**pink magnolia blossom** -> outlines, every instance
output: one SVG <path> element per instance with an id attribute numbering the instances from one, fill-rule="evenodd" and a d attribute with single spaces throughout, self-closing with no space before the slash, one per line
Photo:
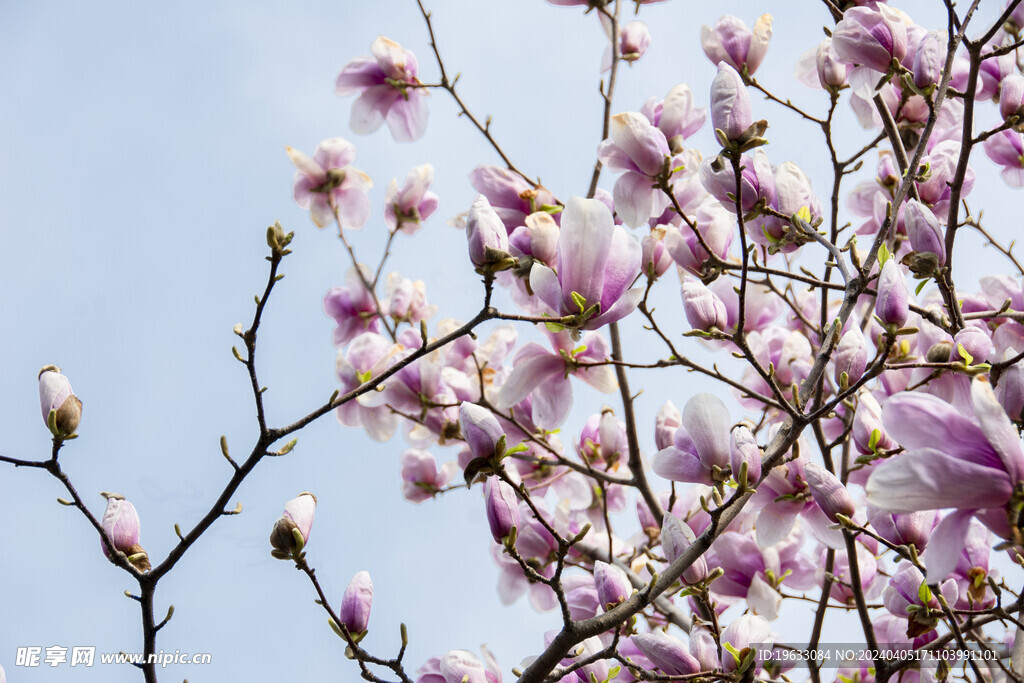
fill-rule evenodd
<path id="1" fill-rule="evenodd" d="M 641 245 L 621 227 L 614 224 L 610 211 L 599 201 L 573 197 L 563 213 L 560 232 L 557 273 L 548 267 L 535 263 L 530 276 L 531 287 L 537 295 L 558 316 L 586 314 L 587 319 L 580 325 L 581 329 L 595 329 L 624 317 L 636 308 L 643 293 L 641 288 L 629 289 L 639 273 L 642 255 Z"/>
<path id="2" fill-rule="evenodd" d="M 447 462 L 439 469 L 433 455 L 426 451 L 415 449 L 408 449 L 400 455 L 401 475 L 403 482 L 403 496 L 409 501 L 417 503 L 433 498 L 436 494 L 447 486 L 459 469 L 456 462 Z"/>
<path id="3" fill-rule="evenodd" d="M 385 223 L 392 232 L 400 231 L 409 235 L 415 234 L 421 226 L 422 221 L 427 220 L 437 209 L 439 200 L 436 194 L 428 190 L 434 178 L 434 170 L 431 164 L 423 164 L 412 169 L 400 190 L 396 180 L 392 180 L 386 189 L 384 215 Z"/>
<path id="4" fill-rule="evenodd" d="M 669 201 L 665 194 L 655 186 L 655 181 L 670 171 L 666 165 L 670 155 L 668 144 L 664 133 L 650 123 L 646 116 L 635 111 L 614 115 L 610 121 L 609 138 L 602 142 L 598 150 L 598 156 L 601 162 L 611 170 L 626 171 L 616 181 L 613 191 L 615 209 L 620 218 L 628 225 L 635 228 L 646 223 L 651 216 L 660 215 Z"/>
<path id="5" fill-rule="evenodd" d="M 726 63 L 739 72 L 746 70 L 747 74 L 752 75 L 756 72 L 766 53 L 772 34 L 772 15 L 766 14 L 757 19 L 752 32 L 741 19 L 731 15 L 724 16 L 712 27 L 702 26 L 700 36 L 702 49 L 712 64 Z"/>
<path id="6" fill-rule="evenodd" d="M 864 7 L 854 7 L 845 12 L 842 19 L 835 28 L 832 35 L 833 45 L 840 58 L 851 63 L 864 65 L 879 72 L 887 72 L 893 60 L 902 61 L 907 53 L 907 29 L 900 15 L 894 10 L 883 4 L 878 4 L 874 8 Z"/>
<path id="7" fill-rule="evenodd" d="M 301 208 L 310 210 L 312 221 L 322 229 L 336 220 L 342 228 L 355 229 L 361 228 L 369 217 L 370 205 L 367 193 L 373 184 L 369 176 L 350 165 L 355 157 L 355 148 L 350 142 L 339 137 L 325 140 L 319 144 L 312 158 L 290 147 L 285 148 L 289 157 L 298 170 L 294 182 L 293 193 L 295 201 Z"/>
<path id="8" fill-rule="evenodd" d="M 58 367 L 53 365 L 48 365 L 42 368 L 38 376 L 40 405 L 44 423 L 55 432 L 54 436 L 67 436 L 72 435 L 80 424 L 81 417 L 82 401 L 75 396 L 69 380 L 63 375 Z M 54 412 L 54 420 L 51 426 L 49 415 Z"/>
<path id="9" fill-rule="evenodd" d="M 335 91 L 340 97 L 360 93 L 353 106 L 350 121 L 351 130 L 359 134 L 373 133 L 386 121 L 395 140 L 399 142 L 411 142 L 421 137 L 425 132 L 427 120 L 426 93 L 419 85 L 417 60 L 413 53 L 384 36 L 379 36 L 370 46 L 372 57 L 359 57 L 348 63 L 337 77 Z"/>
<path id="10" fill-rule="evenodd" d="M 1001 175 L 1008 185 L 1015 188 L 1024 187 L 1024 135 L 1014 130 L 1003 130 L 985 140 L 984 147 L 985 153 L 993 162 L 1002 167 Z"/>
<path id="11" fill-rule="evenodd" d="M 301 551 L 308 541 L 315 514 L 316 497 L 308 492 L 304 492 L 295 498 L 287 502 L 281 516 L 274 526 L 269 539 L 274 550 L 274 556 L 280 559 L 286 559 Z M 301 542 L 295 536 L 301 537 Z"/>
<path id="12" fill-rule="evenodd" d="M 962 549 L 971 518 L 976 517 L 1003 539 L 1013 538 L 1006 510 L 1016 487 L 1024 480 L 1024 452 L 1016 430 L 997 401 L 988 381 L 978 378 L 971 384 L 972 419 L 941 399 L 928 394 L 902 393 L 889 399 L 885 404 L 883 420 L 889 433 L 905 448 L 905 452 L 876 466 L 866 486 L 868 503 L 882 509 L 899 512 L 955 508 L 956 512 L 946 516 L 931 535 L 928 567 L 929 581 L 946 577 L 954 566 Z"/>
<path id="13" fill-rule="evenodd" d="M 357 635 L 367 631 L 373 596 L 373 587 L 371 578 L 369 573 L 365 571 L 359 571 L 352 579 L 345 591 L 342 599 L 339 616 L 342 623 L 352 635 Z"/>

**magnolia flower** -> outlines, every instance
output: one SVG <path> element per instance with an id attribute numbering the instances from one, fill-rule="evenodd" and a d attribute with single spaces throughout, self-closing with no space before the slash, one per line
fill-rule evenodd
<path id="1" fill-rule="evenodd" d="M 373 596 L 373 587 L 370 575 L 367 571 L 360 571 L 353 578 L 346 589 L 342 599 L 339 616 L 342 623 L 352 635 L 357 636 L 367 631 Z"/>
<path id="2" fill-rule="evenodd" d="M 724 61 L 718 64 L 718 73 L 712 82 L 711 95 L 711 116 L 714 129 L 722 131 L 727 139 L 734 142 L 740 140 L 753 123 L 751 103 L 741 76 Z"/>
<path id="3" fill-rule="evenodd" d="M 466 224 L 466 233 L 471 263 L 479 269 L 490 268 L 498 268 L 501 263 L 510 259 L 508 236 L 505 226 L 484 195 L 480 194 L 474 199 L 468 214 Z"/>
<path id="4" fill-rule="evenodd" d="M 613 196 L 616 213 L 629 226 L 635 228 L 645 224 L 651 216 L 660 215 L 670 201 L 657 186 L 656 180 L 670 171 L 667 164 L 670 153 L 665 134 L 657 128 L 642 113 L 628 112 L 618 114 L 612 117 L 609 128 L 610 137 L 601 143 L 598 150 L 598 158 L 608 169 L 626 171 L 617 180 L 613 189 Z"/>
<path id="5" fill-rule="evenodd" d="M 356 155 L 354 146 L 344 138 L 336 137 L 324 141 L 319 144 L 312 158 L 290 147 L 286 147 L 287 154 L 298 170 L 294 180 L 293 195 L 296 202 L 301 208 L 310 210 L 311 219 L 321 229 L 334 221 L 336 216 L 341 228 L 358 229 L 364 225 L 370 214 L 370 202 L 367 194 L 373 183 L 368 175 L 350 166 Z"/>
<path id="6" fill-rule="evenodd" d="M 345 285 L 333 288 L 324 296 L 323 305 L 324 312 L 338 323 L 333 335 L 333 341 L 336 346 L 343 346 L 363 332 L 379 332 L 380 326 L 377 304 L 364 282 L 372 280 L 372 274 L 365 265 L 360 264 L 349 269 L 346 275 Z"/>
<path id="7" fill-rule="evenodd" d="M 841 514 L 847 517 L 852 517 L 856 508 L 855 503 L 844 485 L 833 473 L 821 466 L 812 462 L 804 464 L 804 471 L 812 496 L 819 507 L 832 522 L 837 521 L 837 515 Z"/>
<path id="8" fill-rule="evenodd" d="M 274 525 L 270 538 L 273 549 L 271 553 L 276 559 L 289 559 L 301 553 L 308 540 L 315 514 L 316 497 L 308 492 L 303 492 L 297 497 L 287 502 L 281 517 Z"/>
<path id="9" fill-rule="evenodd" d="M 600 604 L 607 611 L 628 599 L 632 592 L 632 587 L 624 572 L 616 566 L 597 560 L 594 564 L 594 581 Z"/>
<path id="10" fill-rule="evenodd" d="M 987 156 L 995 163 L 1003 167 L 1001 175 L 1008 185 L 1015 188 L 1024 186 L 1024 135 L 1014 130 L 1003 130 L 985 140 L 984 149 Z"/>
<path id="11" fill-rule="evenodd" d="M 459 468 L 456 462 L 447 462 L 439 469 L 433 455 L 426 451 L 415 449 L 408 449 L 400 455 L 401 477 L 403 481 L 403 495 L 407 500 L 418 503 L 433 497 L 449 483 Z"/>
<path id="12" fill-rule="evenodd" d="M 752 32 L 741 19 L 731 15 L 721 17 L 712 28 L 701 26 L 701 45 L 705 54 L 713 64 L 726 63 L 740 73 L 745 69 L 748 75 L 753 75 L 761 64 L 767 50 L 772 34 L 772 15 L 764 14 L 757 21 Z"/>
<path id="13" fill-rule="evenodd" d="M 531 286 L 537 296 L 560 316 L 581 314 L 585 320 L 578 326 L 582 329 L 595 329 L 620 319 L 635 309 L 643 295 L 642 288 L 628 289 L 639 273 L 642 255 L 641 245 L 621 227 L 614 224 L 611 213 L 600 201 L 573 197 L 568 203 L 562 217 L 559 241 L 557 273 L 548 267 L 535 263 L 530 276 Z"/>
<path id="14" fill-rule="evenodd" d="M 664 673 L 670 675 L 685 675 L 697 673 L 701 670 L 700 664 L 681 641 L 661 631 L 637 634 L 631 637 L 632 643 L 659 669 Z"/>
<path id="15" fill-rule="evenodd" d="M 658 475 L 674 481 L 709 484 L 722 480 L 729 469 L 731 458 L 729 436 L 731 418 L 725 404 L 714 395 L 703 393 L 689 399 L 683 409 L 681 426 L 676 431 L 673 445 L 656 453 L 652 461 L 652 467 Z"/>
<path id="16" fill-rule="evenodd" d="M 894 257 L 890 258 L 881 269 L 881 273 L 878 279 L 875 312 L 883 325 L 899 328 L 906 324 L 909 314 L 909 293 L 904 275 Z"/>
<path id="17" fill-rule="evenodd" d="M 998 402 L 988 382 L 979 377 L 971 384 L 971 399 L 975 420 L 941 399 L 928 394 L 902 393 L 892 397 L 884 404 L 883 421 L 890 435 L 904 447 L 905 452 L 876 466 L 866 485 L 868 504 L 893 512 L 912 512 L 952 508 L 957 510 L 943 519 L 931 535 L 929 545 L 928 577 L 930 583 L 945 578 L 954 567 L 962 549 L 970 519 L 975 516 L 1001 538 L 1012 539 L 1015 532 L 1008 520 L 1008 510 L 1020 494 L 1014 492 L 1024 479 L 1024 454 L 1018 433 Z"/>
<path id="18" fill-rule="evenodd" d="M 410 235 L 414 234 L 419 230 L 421 222 L 429 218 L 438 207 L 439 199 L 435 193 L 428 191 L 434 177 L 434 170 L 431 164 L 425 164 L 412 168 L 400 190 L 396 180 L 392 180 L 386 189 L 384 217 L 386 224 L 392 232 L 400 231 Z"/>
<path id="19" fill-rule="evenodd" d="M 907 29 L 898 13 L 884 4 L 878 4 L 873 7 L 855 7 L 846 11 L 832 33 L 833 45 L 840 58 L 847 62 L 864 65 L 880 72 L 888 72 L 893 60 L 900 61 L 907 55 Z"/>
<path id="20" fill-rule="evenodd" d="M 47 365 L 42 368 L 38 376 L 40 404 L 44 422 L 51 430 L 55 437 L 63 437 L 72 435 L 80 424 L 82 407 L 82 402 L 74 394 L 69 381 L 61 372 L 57 366 Z M 53 416 L 52 422 L 50 416 L 52 412 Z"/>
<path id="21" fill-rule="evenodd" d="M 144 572 L 149 570 L 151 566 L 146 552 L 140 544 L 140 535 L 141 525 L 139 516 L 133 504 L 126 500 L 120 494 L 104 492 L 103 497 L 107 499 L 107 505 L 102 519 L 101 524 L 111 545 L 116 550 L 126 554 L 130 563 L 139 570 Z M 105 544 L 101 544 L 104 555 L 110 558 L 110 554 Z"/>
<path id="22" fill-rule="evenodd" d="M 486 480 L 484 492 L 486 504 L 485 508 L 492 536 L 496 543 L 501 543 L 519 523 L 519 504 L 514 489 L 496 476 L 491 476 Z"/>
<path id="23" fill-rule="evenodd" d="M 490 459 L 495 456 L 500 443 L 505 436 L 504 432 L 494 415 L 487 409 L 473 403 L 463 402 L 459 409 L 459 421 L 462 435 L 474 458 Z"/>
<path id="24" fill-rule="evenodd" d="M 425 131 L 427 119 L 426 92 L 419 87 L 418 64 L 414 54 L 384 36 L 379 36 L 370 47 L 372 57 L 358 57 L 346 65 L 337 78 L 335 91 L 340 97 L 360 92 L 360 97 L 354 102 L 349 127 L 358 134 L 374 133 L 385 120 L 396 142 L 411 142 L 421 137 Z"/>
<path id="25" fill-rule="evenodd" d="M 662 548 L 667 560 L 671 563 L 683 555 L 690 546 L 696 541 L 696 537 L 690 526 L 684 523 L 674 514 L 666 512 L 664 516 L 660 534 Z M 683 580 L 689 584 L 696 584 L 706 579 L 708 572 L 707 562 L 704 556 L 700 554 L 683 573 Z"/>
<path id="26" fill-rule="evenodd" d="M 619 59 L 631 64 L 643 57 L 651 43 L 651 36 L 646 24 L 640 21 L 631 21 L 619 27 Z M 611 36 L 611 23 L 603 13 L 598 15 L 606 34 L 609 38 L 609 44 L 605 49 L 602 59 L 601 71 L 607 71 L 611 69 L 613 57 L 610 40 Z"/>

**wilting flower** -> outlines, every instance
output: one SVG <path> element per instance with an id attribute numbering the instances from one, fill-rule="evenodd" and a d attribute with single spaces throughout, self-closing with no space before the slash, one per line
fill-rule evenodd
<path id="1" fill-rule="evenodd" d="M 621 227 L 614 224 L 611 213 L 600 201 L 572 197 L 563 213 L 559 241 L 557 274 L 548 267 L 535 263 L 530 278 L 532 288 L 539 298 L 561 316 L 581 314 L 585 319 L 579 327 L 583 329 L 595 329 L 620 319 L 635 309 L 642 296 L 642 289 L 628 289 L 639 273 L 642 254 L 641 245 Z"/>
<path id="2" fill-rule="evenodd" d="M 434 170 L 431 164 L 423 164 L 412 169 L 400 190 L 396 181 L 392 180 L 386 191 L 384 216 L 385 222 L 392 232 L 399 231 L 411 235 L 418 231 L 422 222 L 430 217 L 437 208 L 439 200 L 436 194 L 427 190 L 433 181 Z"/>
<path id="3" fill-rule="evenodd" d="M 335 212 L 342 228 L 357 229 L 364 225 L 370 213 L 370 202 L 367 194 L 373 183 L 369 176 L 350 165 L 355 157 L 355 148 L 351 143 L 339 137 L 325 140 L 319 144 L 312 158 L 290 147 L 285 147 L 289 157 L 298 170 L 294 180 L 293 197 L 301 208 L 310 210 L 311 219 L 318 227 L 322 228 L 335 221 Z"/>
<path id="4" fill-rule="evenodd" d="M 287 502 L 281 517 L 274 525 L 270 538 L 273 549 L 271 553 L 276 559 L 289 559 L 301 552 L 308 540 L 315 514 L 316 500 L 315 496 L 308 492 L 303 492 L 297 497 Z"/>
<path id="5" fill-rule="evenodd" d="M 418 65 L 415 55 L 384 36 L 379 36 L 370 46 L 372 57 L 359 57 L 348 63 L 337 77 L 335 91 L 340 97 L 361 92 L 353 107 L 349 125 L 355 133 L 364 134 L 374 132 L 385 120 L 396 142 L 411 142 L 422 136 L 425 131 L 427 119 L 426 94 L 419 86 Z"/>
<path id="6" fill-rule="evenodd" d="M 341 622 L 354 637 L 367 631 L 373 596 L 373 587 L 370 575 L 367 571 L 360 571 L 355 575 L 346 589 L 343 596 L 339 615 Z"/>
<path id="7" fill-rule="evenodd" d="M 766 14 L 757 19 L 752 32 L 741 19 L 731 15 L 721 17 L 712 28 L 701 26 L 701 43 L 703 51 L 712 63 L 716 65 L 724 61 L 740 73 L 745 69 L 749 75 L 753 75 L 765 56 L 772 34 L 772 15 Z"/>
<path id="8" fill-rule="evenodd" d="M 79 425 L 81 420 L 82 402 L 74 394 L 69 381 L 61 372 L 57 366 L 48 365 L 42 368 L 38 376 L 40 404 L 44 422 L 51 430 L 55 437 L 64 437 L 73 434 Z M 51 412 L 54 416 L 52 423 L 50 418 Z"/>
<path id="9" fill-rule="evenodd" d="M 130 563 L 142 572 L 150 570 L 151 566 L 146 552 L 140 544 L 140 535 L 141 525 L 139 516 L 133 504 L 126 500 L 120 494 L 104 492 L 102 495 L 107 499 L 107 505 L 101 523 L 109 541 L 115 550 L 125 553 L 128 557 Z M 111 558 L 105 544 L 100 544 L 105 556 Z"/>

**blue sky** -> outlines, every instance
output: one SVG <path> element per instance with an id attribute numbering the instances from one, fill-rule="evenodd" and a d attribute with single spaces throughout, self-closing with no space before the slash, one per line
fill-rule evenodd
<path id="1" fill-rule="evenodd" d="M 397 145 L 385 131 L 359 138 L 346 129 L 351 101 L 333 96 L 333 77 L 382 33 L 417 53 L 424 81 L 437 80 L 423 25 L 413 2 L 238 2 L 192 4 L 28 2 L 0 4 L 0 131 L 0 233 L 5 252 L 0 284 L 6 332 L 0 340 L 0 454 L 44 460 L 50 444 L 36 402 L 36 374 L 45 363 L 62 365 L 85 405 L 80 439 L 65 447 L 61 462 L 97 516 L 103 512 L 102 490 L 120 492 L 134 502 L 143 519 L 143 544 L 155 559 L 173 547 L 175 522 L 187 529 L 202 516 L 231 473 L 219 452 L 218 438 L 225 433 L 234 453 L 246 453 L 255 436 L 254 412 L 243 368 L 230 355 L 233 324 L 251 319 L 252 297 L 265 284 L 265 227 L 277 220 L 297 235 L 260 335 L 260 368 L 271 424 L 287 423 L 322 403 L 334 391 L 331 323 L 320 310 L 321 296 L 343 280 L 348 258 L 330 230 L 318 231 L 291 199 L 292 167 L 283 150 L 287 144 L 311 154 L 320 139 L 341 135 L 357 144 L 356 165 L 374 177 L 372 220 L 352 241 L 371 261 L 383 246 L 382 199 L 388 182 L 427 160 L 434 164 L 441 207 L 416 238 L 400 237 L 392 268 L 426 283 L 442 317 L 470 317 L 479 307 L 479 284 L 468 267 L 463 235 L 444 224 L 473 200 L 467 172 L 498 159 L 440 91 L 431 95 L 428 135 L 413 145 Z M 269 556 L 267 536 L 285 501 L 308 489 L 320 498 L 308 556 L 335 601 L 357 570 L 369 570 L 377 589 L 367 646 L 382 656 L 395 652 L 400 620 L 409 624 L 411 672 L 428 657 L 487 642 L 506 672 L 540 647 L 544 630 L 558 626 L 556 614 L 536 615 L 524 601 L 506 609 L 498 602 L 479 490 L 416 506 L 402 500 L 397 463 L 404 443 L 375 444 L 329 417 L 303 431 L 291 456 L 264 461 L 236 495 L 245 512 L 220 521 L 159 586 L 157 612 L 174 603 L 177 612 L 159 640 L 164 649 L 213 653 L 212 666 L 168 668 L 160 680 L 276 680 L 300 671 L 309 679 L 356 679 L 303 576 Z M 441 48 L 467 102 L 480 115 L 494 114 L 493 131 L 515 161 L 562 197 L 585 193 L 601 126 L 597 84 L 603 37 L 595 17 L 539 2 L 449 1 L 432 3 Z M 59 485 L 41 472 L 0 467 L 0 516 L 7 521 L 5 561 L 0 562 L 0 660 L 11 682 L 138 680 L 132 670 L 13 667 L 17 646 L 95 645 L 100 653 L 142 649 L 137 607 L 121 595 L 132 583 L 102 558 L 98 539 L 79 514 L 56 504 Z M 815 2 L 799 11 L 758 2 L 688 3 L 677 1 L 643 9 L 655 41 L 644 60 L 622 72 L 615 111 L 631 110 L 685 80 L 703 101 L 714 71 L 696 45 L 700 25 L 731 11 L 751 24 L 764 10 L 776 12 L 775 38 L 759 78 L 821 112 L 825 99 L 789 79 L 795 57 L 818 40 L 827 15 Z M 800 162 L 824 198 L 827 169 L 811 157 L 807 130 L 755 98 L 755 107 L 771 121 L 772 159 Z M 639 375 L 641 425 L 649 425 L 665 397 L 679 405 L 703 387 L 694 377 Z M 1013 205 L 994 168 L 978 153 L 976 201 L 985 197 L 990 224 L 1006 233 Z M 611 399 L 579 392 L 568 432 Z M 970 284 L 994 253 L 975 240 L 961 276 Z M 843 143 L 851 151 L 869 137 L 847 117 Z M 662 306 L 679 306 L 675 284 L 665 283 Z M 713 146 L 706 126 L 696 141 L 706 154 Z M 647 426 L 641 440 L 649 454 L 653 442 Z M 434 450 L 441 461 L 455 452 Z"/>

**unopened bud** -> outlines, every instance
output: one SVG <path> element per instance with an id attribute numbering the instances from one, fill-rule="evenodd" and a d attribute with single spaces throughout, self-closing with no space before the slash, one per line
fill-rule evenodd
<path id="1" fill-rule="evenodd" d="M 62 375 L 59 367 L 52 365 L 48 365 L 42 368 L 38 376 L 39 384 L 39 394 L 43 420 L 55 437 L 61 438 L 72 435 L 78 427 L 81 419 L 82 403 L 74 394 L 69 381 L 66 376 Z"/>

